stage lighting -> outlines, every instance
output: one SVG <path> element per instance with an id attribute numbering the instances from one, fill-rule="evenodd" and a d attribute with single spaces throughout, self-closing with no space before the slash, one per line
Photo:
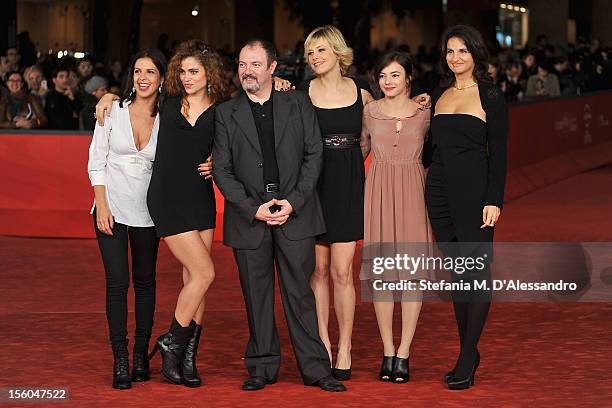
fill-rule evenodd
<path id="1" fill-rule="evenodd" d="M 192 10 L 191 12 L 192 16 L 196 17 L 197 15 L 198 17 L 199 11 L 199 6 L 197 5 L 195 5 Z"/>

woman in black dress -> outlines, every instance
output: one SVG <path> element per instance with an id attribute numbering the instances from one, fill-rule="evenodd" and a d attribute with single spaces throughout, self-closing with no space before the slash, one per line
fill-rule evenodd
<path id="1" fill-rule="evenodd" d="M 487 50 L 480 33 L 471 27 L 459 25 L 449 29 L 442 38 L 442 54 L 447 59 L 441 63 L 443 72 L 441 86 L 433 93 L 433 103 L 431 129 L 434 152 L 426 183 L 425 197 L 429 216 L 435 236 L 445 256 L 484 256 L 491 261 L 494 226 L 498 220 L 503 203 L 506 167 L 508 122 L 507 109 L 502 91 L 493 84 L 487 73 Z M 474 384 L 475 372 L 481 359 L 477 347 L 490 307 L 490 292 L 473 290 L 453 293 L 454 310 L 459 333 L 461 350 L 454 369 L 446 375 L 445 381 L 450 389 L 465 389 Z M 481 271 L 471 270 L 460 275 L 452 273 L 454 281 L 463 280 L 472 284 L 475 280 L 490 280 L 490 264 Z"/>
<path id="2" fill-rule="evenodd" d="M 353 60 L 353 51 L 347 45 L 340 31 L 331 25 L 315 29 L 305 40 L 305 51 L 308 62 L 317 77 L 301 86 L 310 97 L 317 114 L 324 146 L 323 169 L 319 179 L 318 189 L 327 231 L 316 239 L 316 268 L 311 279 L 311 285 L 316 299 L 319 333 L 332 361 L 331 343 L 328 330 L 329 312 L 329 278 L 331 274 L 334 291 L 334 306 L 339 328 L 338 350 L 333 373 L 337 380 L 349 380 L 351 373 L 351 339 L 356 297 L 352 274 L 352 264 L 357 241 L 363 238 L 363 201 L 365 174 L 359 139 L 361 133 L 363 105 L 373 99 L 367 89 L 367 83 L 359 83 L 345 75 Z"/>
<path id="3" fill-rule="evenodd" d="M 194 387 L 200 386 L 201 382 L 195 363 L 204 309 L 204 297 L 214 278 L 214 266 L 210 255 L 216 216 L 214 191 L 211 178 L 203 179 L 198 173 L 198 164 L 210 156 L 214 134 L 214 103 L 224 98 L 224 83 L 222 77 L 222 65 L 219 55 L 202 41 L 192 40 L 182 44 L 169 64 L 166 85 L 168 97 L 161 112 L 158 145 L 147 200 L 149 210 L 156 227 L 158 236 L 163 237 L 171 252 L 183 265 L 183 287 L 179 295 L 170 331 L 159 337 L 151 356 L 159 349 L 163 358 L 162 371 L 165 378 L 174 383 Z"/>

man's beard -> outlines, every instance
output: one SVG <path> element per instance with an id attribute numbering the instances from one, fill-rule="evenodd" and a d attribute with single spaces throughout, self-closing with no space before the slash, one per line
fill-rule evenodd
<path id="1" fill-rule="evenodd" d="M 259 83 L 255 77 L 251 76 L 247 76 L 247 77 L 242 78 L 241 84 L 244 91 L 251 93 L 253 93 L 258 92 L 261 88 L 260 84 Z M 256 81 L 254 83 L 248 84 L 247 84 L 245 80 L 249 78 L 253 79 Z"/>

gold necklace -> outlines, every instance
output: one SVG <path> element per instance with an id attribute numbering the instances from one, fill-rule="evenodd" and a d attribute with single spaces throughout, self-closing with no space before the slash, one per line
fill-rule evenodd
<path id="1" fill-rule="evenodd" d="M 458 90 L 463 90 L 474 86 L 478 84 L 479 83 L 475 82 L 471 84 L 463 87 L 458 87 L 457 85 L 453 85 L 454 88 Z"/>

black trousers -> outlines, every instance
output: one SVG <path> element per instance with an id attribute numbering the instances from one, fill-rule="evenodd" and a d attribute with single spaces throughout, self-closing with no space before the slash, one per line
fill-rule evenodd
<path id="1" fill-rule="evenodd" d="M 135 310 L 136 324 L 134 350 L 141 352 L 147 351 L 153 325 L 156 297 L 156 264 L 159 242 L 156 234 L 155 227 L 129 227 L 123 224 L 115 223 L 112 236 L 105 234 L 98 229 L 96 223 L 96 217 L 94 212 L 94 226 L 99 247 L 104 264 L 106 280 L 106 312 L 109 329 L 109 336 L 113 351 L 127 351 L 127 294 L 129 286 L 128 240 L 131 253 L 132 263 L 132 277 L 135 294 Z"/>
<path id="2" fill-rule="evenodd" d="M 276 381 L 280 366 L 281 350 L 276 325 L 274 311 L 275 261 L 279 278 L 282 300 L 291 340 L 298 366 L 304 383 L 310 385 L 331 374 L 329 357 L 318 332 L 315 298 L 310 286 L 310 278 L 315 268 L 315 241 L 314 237 L 296 241 L 289 240 L 284 234 L 281 227 L 267 227 L 261 245 L 256 249 L 234 249 L 235 258 L 238 266 L 242 290 L 246 307 L 250 334 L 245 355 L 245 364 L 251 376 L 260 376 L 269 381 Z"/>

